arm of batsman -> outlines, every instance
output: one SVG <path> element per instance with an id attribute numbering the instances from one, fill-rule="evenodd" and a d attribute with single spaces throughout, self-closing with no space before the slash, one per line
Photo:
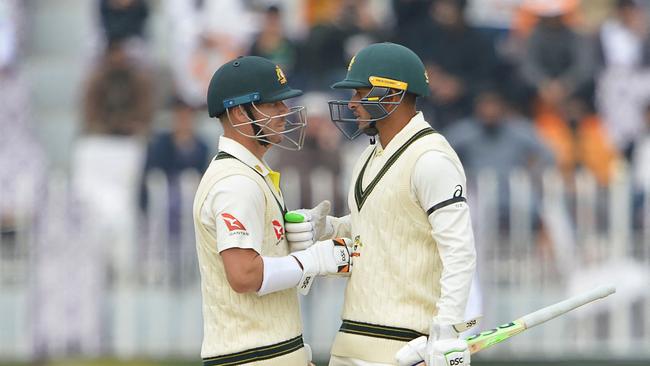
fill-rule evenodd
<path id="1" fill-rule="evenodd" d="M 330 211 L 331 205 L 329 201 L 325 200 L 312 209 L 303 209 L 287 212 L 285 215 L 285 229 L 291 252 L 306 249 L 318 240 L 332 239 L 334 232 L 334 228 L 328 215 Z"/>
<path id="2" fill-rule="evenodd" d="M 297 251 L 291 254 L 299 261 L 303 270 L 303 274 L 298 284 L 298 291 L 305 296 L 309 291 L 316 276 L 335 275 L 345 275 L 350 273 L 351 269 L 351 263 L 350 248 L 352 244 L 352 240 L 347 238 L 339 238 L 330 240 L 316 242 L 305 250 Z"/>
<path id="3" fill-rule="evenodd" d="M 470 353 L 467 343 L 464 339 L 459 339 L 459 334 L 469 329 L 478 323 L 480 317 L 466 322 L 453 325 L 449 324 L 439 324 L 435 318 L 431 324 L 429 337 L 421 336 L 409 342 L 398 351 L 395 356 L 398 365 L 403 366 L 412 366 L 423 362 L 428 366 L 470 366 Z"/>

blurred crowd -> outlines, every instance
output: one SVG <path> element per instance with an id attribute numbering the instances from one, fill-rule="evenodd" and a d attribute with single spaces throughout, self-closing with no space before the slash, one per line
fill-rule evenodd
<path id="1" fill-rule="evenodd" d="M 352 150 L 328 121 L 327 100 L 338 97 L 328 86 L 345 75 L 346 65 L 357 50 L 372 42 L 391 41 L 408 46 L 422 58 L 428 71 L 431 95 L 418 103 L 432 127 L 444 134 L 461 157 L 471 186 L 481 171 L 494 171 L 501 191 L 506 193 L 509 174 L 516 169 L 525 169 L 539 182 L 544 171 L 552 167 L 559 169 L 570 192 L 575 186 L 574 173 L 583 170 L 594 176 L 599 188 L 606 188 L 621 167 L 632 167 L 636 195 L 632 201 L 638 213 L 642 212 L 644 186 L 649 186 L 650 146 L 650 2 L 643 0 L 342 0 L 99 0 L 94 4 L 99 46 L 79 93 L 79 136 L 75 139 L 70 164 L 77 194 L 97 216 L 110 223 L 117 216 L 131 221 L 120 212 L 147 211 L 146 172 L 161 170 L 169 183 L 170 234 L 178 231 L 180 216 L 179 175 L 188 170 L 201 174 L 217 146 L 213 135 L 208 139 L 196 130 L 197 120 L 205 119 L 205 94 L 212 72 L 224 62 L 244 53 L 266 57 L 280 65 L 296 87 L 306 90 L 305 98 L 296 102 L 308 105 L 309 125 L 305 147 L 300 159 L 280 152 L 277 164 L 298 169 L 305 188 L 311 172 L 325 168 L 337 177 L 345 176 L 345 160 Z M 0 184 L 4 197 L 13 197 L 22 175 L 42 184 L 47 159 L 33 132 L 24 76 L 26 7 L 22 1 L 8 0 L 0 2 L 0 123 L 3 127 Z M 13 224 L 12 212 L 30 204 L 4 199 L 1 214 L 2 231 L 11 233 Z M 156 40 L 150 24 L 152 13 L 164 18 L 165 40 Z M 505 193 L 498 200 L 500 222 L 507 226 L 510 201 Z M 345 188 L 338 187 L 333 198 L 337 214 L 345 213 Z M 163 62 L 153 56 L 153 43 L 165 42 L 166 55 Z M 307 188 L 300 191 L 300 206 L 311 206 L 314 194 Z M 171 116 L 171 123 L 159 124 L 161 111 Z"/>
<path id="2" fill-rule="evenodd" d="M 170 231 L 177 230 L 180 206 L 177 186 L 180 173 L 189 170 L 202 173 L 216 148 L 214 139 L 208 140 L 197 132 L 196 121 L 205 118 L 205 93 L 212 72 L 224 62 L 244 53 L 266 57 L 281 65 L 293 84 L 307 92 L 299 103 L 308 104 L 309 127 L 302 159 L 281 155 L 279 165 L 292 165 L 308 178 L 313 170 L 324 168 L 336 175 L 342 175 L 349 146 L 328 121 L 327 100 L 337 97 L 328 85 L 344 76 L 347 63 L 357 50 L 372 42 L 393 41 L 410 47 L 425 61 L 432 95 L 418 102 L 428 121 L 449 140 L 462 159 L 471 185 L 482 170 L 494 170 L 503 192 L 513 169 L 524 169 L 538 179 L 547 168 L 558 168 L 571 191 L 575 171 L 586 171 L 594 176 L 600 188 L 606 188 L 620 167 L 632 167 L 636 194 L 632 201 L 640 213 L 644 188 L 648 186 L 650 159 L 650 70 L 649 1 L 639 0 L 281 0 L 97 0 L 95 8 L 100 47 L 80 91 L 79 135 L 74 142 L 71 167 L 78 195 L 95 210 L 94 215 L 110 219 L 136 205 L 146 212 L 147 198 L 143 173 L 158 169 L 166 175 L 170 188 Z M 0 123 L 3 127 L 0 182 L 3 195 L 11 198 L 22 175 L 41 179 L 48 161 L 34 135 L 24 77 L 25 19 L 29 17 L 22 1 L 7 0 L 0 2 Z M 3 233 L 13 230 L 12 212 L 29 203 L 3 200 L 1 220 Z M 164 17 L 165 41 L 156 40 L 150 26 L 152 12 Z M 163 63 L 151 55 L 154 42 L 166 42 L 166 57 Z M 336 212 L 345 213 L 345 189 L 336 189 Z M 501 221 L 507 222 L 509 199 L 505 193 L 499 202 Z M 308 189 L 301 191 L 300 206 L 309 206 L 313 200 Z M 171 123 L 162 127 L 157 121 L 162 110 L 171 115 Z M 137 185 L 138 198 L 134 201 L 131 192 Z"/>
<path id="3" fill-rule="evenodd" d="M 347 143 L 329 120 L 327 100 L 341 97 L 328 87 L 345 76 L 347 64 L 356 51 L 373 42 L 392 41 L 409 47 L 424 60 L 432 95 L 418 102 L 428 122 L 448 139 L 463 161 L 471 191 L 475 193 L 477 178 L 484 170 L 495 174 L 499 187 L 498 222 L 507 231 L 511 203 L 508 187 L 511 172 L 520 168 L 530 174 L 539 190 L 544 171 L 556 167 L 564 181 L 570 206 L 576 172 L 587 172 L 594 177 L 598 190 L 606 190 L 621 169 L 628 168 L 632 175 L 634 219 L 637 229 L 643 222 L 644 193 L 650 191 L 650 0 L 96 0 L 93 6 L 99 43 L 91 65 L 79 88 L 78 119 L 79 133 L 73 143 L 70 165 L 74 193 L 98 233 L 115 248 L 115 274 L 127 273 L 137 250 L 132 245 L 138 215 L 146 215 L 152 206 L 147 184 L 147 172 L 162 172 L 168 187 L 168 233 L 173 252 L 179 246 L 184 204 L 180 187 L 182 172 L 203 173 L 217 148 L 214 136 L 203 136 L 197 126 L 206 119 L 205 96 L 210 77 L 219 65 L 242 54 L 264 56 L 281 66 L 294 87 L 305 90 L 305 96 L 295 102 L 307 106 L 308 126 L 304 151 L 296 153 L 278 152 L 273 167 L 297 169 L 301 183 L 299 207 L 311 206 L 318 194 L 310 189 L 309 177 L 320 169 L 330 172 L 336 181 L 346 182 L 346 165 L 367 139 Z M 40 195 L 19 195 L 16 191 L 36 191 L 47 182 L 48 158 L 44 145 L 37 137 L 28 91 L 26 76 L 28 7 L 22 0 L 1 0 L 0 5 L 0 163 L 0 222 L 3 246 L 7 246 L 18 227 L 17 216 L 38 211 Z M 336 184 L 333 197 L 335 214 L 346 214 L 346 184 Z M 162 18 L 163 30 L 152 31 L 152 14 Z M 164 58 L 154 56 L 154 44 L 164 43 Z M 537 229 L 545 227 L 543 221 L 535 211 L 531 220 Z"/>

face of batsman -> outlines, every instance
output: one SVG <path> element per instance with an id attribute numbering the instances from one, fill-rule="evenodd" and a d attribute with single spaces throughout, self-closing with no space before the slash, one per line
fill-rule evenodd
<path id="1" fill-rule="evenodd" d="M 239 107 L 245 112 L 241 114 L 245 117 L 238 121 L 231 118 L 230 121 L 237 132 L 247 137 L 253 138 L 266 145 L 270 144 L 276 146 L 290 150 L 297 150 L 301 148 L 304 142 L 305 128 L 306 124 L 305 107 L 299 106 L 289 108 L 283 100 L 271 103 L 253 103 Z"/>
<path id="2" fill-rule="evenodd" d="M 280 66 L 265 58 L 254 56 L 244 56 L 233 60 L 223 65 L 216 71 L 211 80 L 208 88 L 207 103 L 210 117 L 226 117 L 237 133 L 256 140 L 263 145 L 274 145 L 290 150 L 298 150 L 302 148 L 306 124 L 305 108 L 301 106 L 287 107 L 286 100 L 302 95 L 302 91 L 290 87 L 286 76 Z"/>
<path id="3" fill-rule="evenodd" d="M 392 43 L 377 43 L 368 46 L 360 51 L 351 59 L 345 79 L 332 85 L 333 89 L 347 89 L 353 92 L 352 98 L 347 100 L 332 100 L 328 102 L 330 110 L 331 119 L 346 137 L 352 139 L 363 133 L 372 135 L 377 133 L 375 123 L 389 116 L 401 103 L 407 93 L 417 96 L 425 96 L 429 94 L 428 79 L 423 63 L 416 54 L 406 47 Z"/>

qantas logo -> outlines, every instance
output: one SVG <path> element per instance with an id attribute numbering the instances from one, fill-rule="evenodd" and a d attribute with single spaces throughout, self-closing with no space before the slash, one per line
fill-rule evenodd
<path id="1" fill-rule="evenodd" d="M 273 220 L 272 223 L 275 234 L 277 239 L 280 240 L 281 240 L 284 235 L 284 228 L 283 228 L 281 223 L 277 220 Z"/>
<path id="2" fill-rule="evenodd" d="M 242 223 L 236 218 L 232 215 L 228 213 L 223 213 L 221 215 L 229 231 L 246 231 L 246 229 Z"/>

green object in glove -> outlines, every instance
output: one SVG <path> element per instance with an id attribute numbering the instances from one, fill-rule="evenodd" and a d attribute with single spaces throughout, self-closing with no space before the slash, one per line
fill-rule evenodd
<path id="1" fill-rule="evenodd" d="M 295 223 L 301 223 L 305 221 L 305 216 L 295 211 L 290 211 L 285 214 L 284 218 L 286 222 Z"/>

